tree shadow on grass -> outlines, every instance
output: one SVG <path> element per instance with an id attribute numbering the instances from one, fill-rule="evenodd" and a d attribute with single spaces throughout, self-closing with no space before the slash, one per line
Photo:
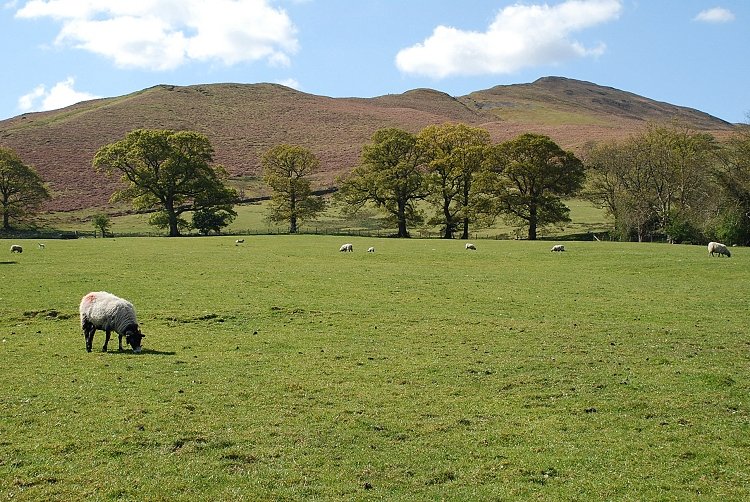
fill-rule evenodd
<path id="1" fill-rule="evenodd" d="M 0 265 L 5 265 L 16 264 L 19 262 L 13 261 L 0 261 Z"/>

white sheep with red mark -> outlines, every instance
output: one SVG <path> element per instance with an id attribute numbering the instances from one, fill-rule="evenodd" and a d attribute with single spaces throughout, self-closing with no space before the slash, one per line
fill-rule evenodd
<path id="1" fill-rule="evenodd" d="M 89 293 L 82 298 L 79 309 L 81 325 L 86 342 L 86 350 L 91 353 L 94 333 L 98 329 L 106 332 L 106 338 L 102 351 L 106 353 L 111 331 L 115 331 L 119 336 L 119 350 L 123 351 L 122 342 L 123 336 L 136 354 L 141 352 L 141 340 L 144 336 L 139 328 L 134 307 L 130 302 L 107 292 L 102 291 Z"/>

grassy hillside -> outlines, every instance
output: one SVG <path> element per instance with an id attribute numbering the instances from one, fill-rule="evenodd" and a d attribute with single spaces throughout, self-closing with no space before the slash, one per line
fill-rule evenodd
<path id="1" fill-rule="evenodd" d="M 341 238 L 314 236 L 258 236 L 237 247 L 232 237 L 197 239 L 89 239 L 49 242 L 43 251 L 24 241 L 27 251 L 0 261 L 2 283 L 14 285 L 0 301 L 0 499 L 20 500 L 146 499 L 151 500 L 626 500 L 745 500 L 750 497 L 749 432 L 750 353 L 744 327 L 750 323 L 746 300 L 750 293 L 750 268 L 741 248 L 730 259 L 708 258 L 704 247 L 595 242 L 569 244 L 567 253 L 551 253 L 544 242 L 486 241 L 469 253 L 456 241 L 353 238 L 355 253 L 338 253 Z M 77 319 L 77 303 L 86 292 L 104 288 L 134 301 L 145 336 L 143 354 L 86 352 Z M 98 332 L 93 343 L 100 348 L 104 337 Z M 362 252 L 370 244 L 377 248 L 375 255 Z"/>
<path id="2" fill-rule="evenodd" d="M 136 128 L 190 129 L 206 134 L 214 147 L 216 162 L 224 165 L 237 181 L 258 176 L 260 156 L 271 147 L 283 143 L 298 144 L 311 149 L 321 160 L 322 169 L 315 179 L 316 187 L 332 186 L 337 175 L 348 171 L 357 163 L 362 147 L 377 129 L 396 126 L 415 132 L 428 125 L 449 122 L 460 122 L 487 128 L 495 141 L 506 140 L 525 132 L 545 133 L 565 148 L 576 150 L 591 141 L 624 137 L 642 129 L 648 121 L 669 121 L 676 118 L 697 129 L 724 135 L 733 126 L 698 111 L 655 102 L 626 92 L 569 79 L 547 78 L 528 84 L 496 87 L 456 98 L 435 90 L 417 89 L 400 94 L 369 98 L 333 98 L 308 94 L 275 84 L 219 84 L 186 86 L 160 85 L 124 96 L 83 102 L 61 110 L 27 114 L 0 122 L 0 145 L 14 149 L 26 163 L 35 167 L 49 184 L 54 196 L 47 207 L 54 210 L 76 210 L 105 205 L 119 181 L 92 171 L 91 164 L 94 154 L 103 145 L 122 139 L 126 133 Z"/>

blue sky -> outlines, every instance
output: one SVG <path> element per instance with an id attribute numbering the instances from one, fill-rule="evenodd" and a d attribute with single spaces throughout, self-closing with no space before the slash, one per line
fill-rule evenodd
<path id="1" fill-rule="evenodd" d="M 590 81 L 670 103 L 695 108 L 732 122 L 750 122 L 750 0 L 385 0 L 0 0 L 0 42 L 3 72 L 0 76 L 0 120 L 27 112 L 58 108 L 89 98 L 119 96 L 159 84 L 185 85 L 224 82 L 254 83 L 279 82 L 308 93 L 336 97 L 372 97 L 426 86 L 458 96 L 497 85 L 531 82 L 542 76 L 555 75 Z"/>

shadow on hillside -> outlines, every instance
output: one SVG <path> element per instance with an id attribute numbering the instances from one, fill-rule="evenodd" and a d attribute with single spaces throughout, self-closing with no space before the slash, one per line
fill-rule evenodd
<path id="1" fill-rule="evenodd" d="M 16 264 L 19 262 L 13 261 L 0 261 L 0 265 L 5 265 Z"/>

